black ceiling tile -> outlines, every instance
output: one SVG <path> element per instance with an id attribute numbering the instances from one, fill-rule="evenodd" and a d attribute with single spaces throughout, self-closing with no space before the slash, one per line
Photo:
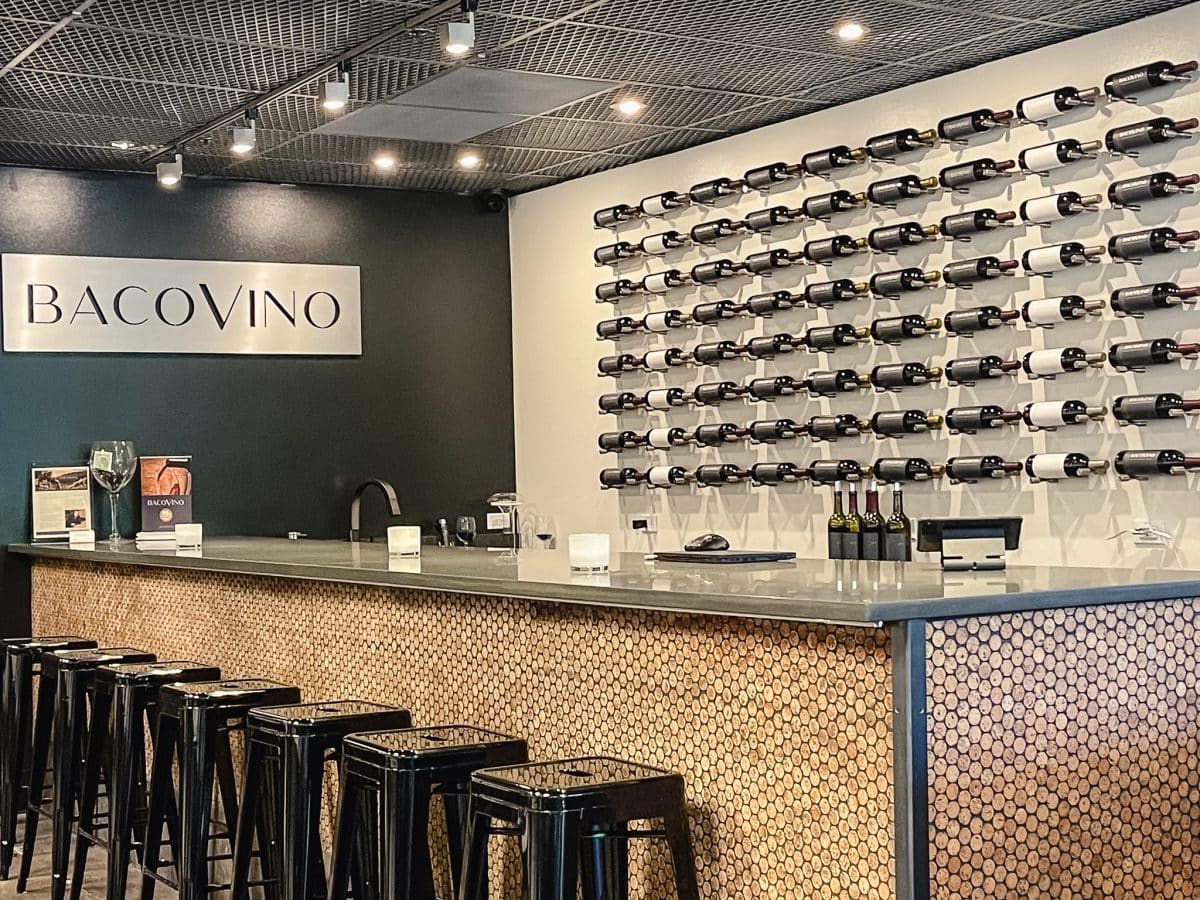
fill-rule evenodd
<path id="1" fill-rule="evenodd" d="M 625 122 L 613 108 L 614 103 L 626 97 L 635 97 L 645 103 L 645 109 L 633 121 L 637 124 L 651 126 L 676 127 L 687 125 L 700 119 L 714 117 L 742 110 L 749 104 L 762 101 L 753 96 L 709 91 L 680 87 L 628 83 L 610 91 L 572 103 L 546 115 L 604 122 Z"/>
<path id="2" fill-rule="evenodd" d="M 614 148 L 614 152 L 638 159 L 658 156 L 695 146 L 723 137 L 722 134 L 704 130 L 681 128 L 628 144 Z"/>
<path id="3" fill-rule="evenodd" d="M 113 141 L 128 140 L 140 146 L 158 146 L 172 139 L 179 127 L 173 123 L 156 122 L 129 117 L 120 117 L 0 107 L 0 134 L 19 137 L 24 142 L 108 148 Z"/>
<path id="4" fill-rule="evenodd" d="M 551 175 L 529 175 L 527 176 L 514 176 L 506 178 L 501 182 L 501 188 L 507 192 L 520 193 L 531 191 L 557 183 L 560 179 Z"/>
<path id="5" fill-rule="evenodd" d="M 634 157 L 622 154 L 595 153 L 581 155 L 569 160 L 535 171 L 531 171 L 530 174 L 552 176 L 559 180 L 581 177 L 625 165 L 635 160 Z"/>
<path id="6" fill-rule="evenodd" d="M 423 82 L 444 69 L 445 64 L 434 62 L 423 63 L 392 56 L 368 56 L 356 59 L 350 74 L 350 94 L 353 99 L 362 103 L 368 103 L 392 97 Z M 317 84 L 312 85 L 312 94 L 317 94 Z"/>
<path id="7" fill-rule="evenodd" d="M 38 23 L 0 19 L 0 65 L 8 62 L 26 49 L 52 26 L 42 23 Z"/>
<path id="8" fill-rule="evenodd" d="M 153 171 L 153 166 L 142 163 L 140 155 L 108 148 L 29 143 L 10 140 L 0 140 L 0 164 L 11 164 L 52 168 L 103 171 Z"/>
<path id="9" fill-rule="evenodd" d="M 280 183 L 313 184 L 328 184 L 396 189 L 429 190 L 470 193 L 496 188 L 503 184 L 504 179 L 493 174 L 469 172 L 458 169 L 442 169 L 427 167 L 400 168 L 388 174 L 381 174 L 369 165 L 335 165 L 313 160 L 261 157 L 246 165 L 221 171 L 219 177 Z"/>
<path id="10" fill-rule="evenodd" d="M 536 117 L 515 124 L 494 130 L 476 139 L 475 143 L 491 145 L 524 146 L 580 152 L 592 152 L 606 149 L 615 145 L 662 133 L 664 129 L 620 122 L 602 123 L 550 117 Z"/>
<path id="11" fill-rule="evenodd" d="M 3 11 L 6 16 L 49 22 L 56 22 L 69 15 L 79 4 L 70 0 L 5 0 Z"/>
<path id="12" fill-rule="evenodd" d="M 1047 13 L 1046 18 L 1055 22 L 1090 31 L 1108 28 L 1152 15 L 1188 5 L 1193 0 L 1121 0 L 1117 2 L 1109 0 L 1085 0 L 1060 6 L 1056 13 Z"/>
<path id="13" fill-rule="evenodd" d="M 744 101 L 745 109 L 709 118 L 699 117 L 688 124 L 727 134 L 737 133 L 795 118 L 815 110 L 820 105 L 811 100 L 796 99 L 794 100 L 772 100 L 751 105 L 749 101 Z"/>
<path id="14" fill-rule="evenodd" d="M 975 35 L 957 45 L 951 55 L 932 53 L 921 59 L 931 67 L 930 75 L 947 74 L 1040 48 L 1078 36 L 1076 31 L 1060 26 L 1041 24 L 1018 24 Z M 1002 94 L 1003 86 L 997 86 Z"/>

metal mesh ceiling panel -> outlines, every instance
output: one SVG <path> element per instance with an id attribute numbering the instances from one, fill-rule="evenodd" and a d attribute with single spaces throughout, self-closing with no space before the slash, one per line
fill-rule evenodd
<path id="1" fill-rule="evenodd" d="M 685 4 L 640 0 L 480 0 L 476 65 L 613 81 L 620 86 L 474 138 L 484 163 L 474 172 L 458 168 L 459 146 L 314 134 L 333 115 L 319 108 L 316 98 L 331 58 L 435 6 L 432 0 L 99 0 L 60 26 L 81 3 L 61 0 L 4 0 L 0 22 L 0 162 L 79 169 L 154 172 L 149 152 L 172 152 L 188 133 L 236 112 L 259 95 L 288 84 L 290 89 L 259 108 L 259 145 L 248 160 L 228 153 L 230 121 L 184 146 L 186 172 L 195 176 L 455 191 L 524 191 L 716 139 L 1184 5 L 1183 0 L 810 0 L 804 4 L 762 0 L 690 0 Z M 349 110 L 395 97 L 456 65 L 441 54 L 436 30 L 452 13 L 445 14 L 391 39 L 353 61 Z M 837 43 L 828 30 L 843 17 L 857 17 L 872 27 L 866 40 L 851 46 Z M 633 120 L 621 119 L 613 104 L 629 94 L 643 99 L 647 108 Z M 394 153 L 399 163 L 391 173 L 379 173 L 369 161 L 382 148 Z M 113 150 L 116 139 L 135 142 L 137 151 Z"/>

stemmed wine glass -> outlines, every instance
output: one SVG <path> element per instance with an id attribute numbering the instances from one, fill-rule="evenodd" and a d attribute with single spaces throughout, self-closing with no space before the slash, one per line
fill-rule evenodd
<path id="1" fill-rule="evenodd" d="M 92 477 L 109 495 L 110 513 L 112 531 L 109 540 L 110 548 L 118 548 L 122 540 L 118 528 L 117 498 L 120 492 L 130 483 L 137 468 L 137 457 L 132 441 L 97 441 L 92 444 L 89 463 Z"/>
<path id="2" fill-rule="evenodd" d="M 456 520 L 455 531 L 457 538 L 464 547 L 472 547 L 477 533 L 477 529 L 475 517 L 471 516 L 459 516 Z"/>
<path id="3" fill-rule="evenodd" d="M 533 517 L 535 535 L 542 543 L 544 549 L 551 549 L 553 545 L 556 531 L 554 520 L 551 516 L 543 514 L 538 514 Z"/>

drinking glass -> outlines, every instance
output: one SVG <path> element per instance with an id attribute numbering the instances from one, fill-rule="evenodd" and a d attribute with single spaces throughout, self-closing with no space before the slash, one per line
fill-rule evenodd
<path id="1" fill-rule="evenodd" d="M 119 494 L 131 481 L 137 469 L 137 457 L 132 441 L 97 441 L 92 444 L 89 463 L 92 477 L 109 495 L 111 526 L 112 530 L 109 540 L 110 547 L 116 549 L 122 541 L 118 526 L 117 499 Z"/>
<path id="2" fill-rule="evenodd" d="M 553 545 L 556 531 L 554 520 L 551 516 L 543 514 L 538 514 L 533 517 L 535 535 L 542 543 L 544 549 L 551 549 Z"/>
<path id="3" fill-rule="evenodd" d="M 463 546 L 468 547 L 472 546 L 477 533 L 476 519 L 472 516 L 461 516 L 456 519 L 455 533 L 458 539 Z"/>
<path id="4" fill-rule="evenodd" d="M 512 537 L 511 548 L 500 554 L 499 558 L 505 560 L 511 560 L 516 558 L 517 551 L 521 548 L 521 526 L 519 509 L 524 503 L 523 498 L 515 492 L 497 492 L 488 497 L 487 502 L 509 516 L 509 529 L 507 533 L 511 533 Z"/>

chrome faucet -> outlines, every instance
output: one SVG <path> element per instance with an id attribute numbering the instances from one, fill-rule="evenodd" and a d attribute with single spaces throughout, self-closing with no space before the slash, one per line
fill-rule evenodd
<path id="1" fill-rule="evenodd" d="M 366 489 L 372 486 L 378 487 L 384 494 L 389 505 L 390 513 L 393 518 L 401 516 L 401 511 L 396 491 L 390 483 L 381 479 L 371 479 L 359 485 L 353 496 L 350 512 L 350 524 L 349 541 L 354 542 L 360 541 L 361 512 L 361 505 L 362 497 Z"/>

